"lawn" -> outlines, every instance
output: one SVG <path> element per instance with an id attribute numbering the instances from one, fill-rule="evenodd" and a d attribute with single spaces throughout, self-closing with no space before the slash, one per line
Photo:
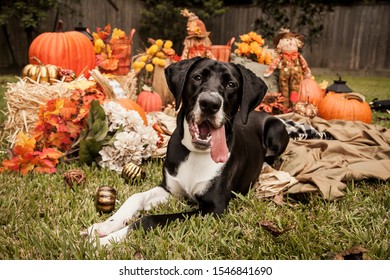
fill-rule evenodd
<path id="1" fill-rule="evenodd" d="M 192 218 L 181 223 L 175 222 L 168 226 L 147 232 L 137 231 L 131 232 L 124 242 L 114 245 L 110 248 L 93 248 L 78 232 L 95 222 L 103 221 L 109 216 L 97 214 L 94 204 L 95 191 L 98 187 L 104 185 L 114 186 L 118 192 L 118 208 L 130 194 L 149 189 L 158 184 L 161 178 L 161 160 L 155 159 L 146 163 L 143 167 L 147 175 L 145 179 L 135 184 L 128 184 L 116 173 L 93 166 L 80 165 L 76 163 L 60 164 L 56 173 L 51 175 L 29 174 L 25 177 L 15 174 L 0 173 L 0 259 L 174 259 L 308 259 L 332 259 L 338 254 L 356 245 L 367 249 L 367 257 L 374 259 L 390 259 L 390 226 L 389 221 L 390 199 L 390 183 L 373 180 L 350 182 L 345 192 L 345 197 L 338 201 L 329 202 L 316 195 L 309 195 L 286 198 L 289 203 L 283 206 L 279 206 L 269 200 L 259 200 L 252 192 L 231 201 L 226 214 L 219 218 L 209 216 Z M 364 94 L 369 102 L 376 97 L 383 99 L 390 99 L 390 80 L 386 77 L 368 77 L 346 75 L 342 77 L 354 91 Z M 86 174 L 87 182 L 73 191 L 64 185 L 63 173 L 74 168 L 82 169 Z M 169 204 L 160 206 L 150 211 L 152 213 L 167 213 L 187 210 L 192 207 L 185 201 L 173 198 Z M 262 221 L 271 221 L 281 230 L 287 230 L 282 234 L 274 236 L 260 225 Z M 388 114 L 374 113 L 374 122 L 390 128 Z M 318 81 L 325 79 L 331 82 L 336 77 L 320 75 L 315 75 Z M 4 87 L 6 81 L 16 80 L 9 75 L 0 79 L 0 86 Z M 6 104 L 2 97 L 3 88 L 0 94 L 0 107 L 5 112 Z M 6 118 L 2 113 L 0 124 Z"/>

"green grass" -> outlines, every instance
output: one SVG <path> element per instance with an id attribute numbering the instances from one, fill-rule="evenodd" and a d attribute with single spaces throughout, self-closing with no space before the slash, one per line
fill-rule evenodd
<path id="1" fill-rule="evenodd" d="M 2 125 L 6 119 L 6 107 L 7 109 L 6 101 L 4 98 L 4 93 L 6 90 L 6 86 L 8 82 L 13 82 L 17 81 L 17 78 L 13 76 L 0 76 L 0 125 Z"/>
<path id="2" fill-rule="evenodd" d="M 191 218 L 182 223 L 175 222 L 166 227 L 155 229 L 149 232 L 137 231 L 131 232 L 123 242 L 106 249 L 102 248 L 96 249 L 79 235 L 80 231 L 93 223 L 105 220 L 109 216 L 97 214 L 94 204 L 95 191 L 98 187 L 104 185 L 113 185 L 118 191 L 118 208 L 129 195 L 149 189 L 158 184 L 161 178 L 161 160 L 150 160 L 143 167 L 147 174 L 146 179 L 130 186 L 116 173 L 93 166 L 75 164 L 60 164 L 56 173 L 51 175 L 30 174 L 24 177 L 14 174 L 0 174 L 0 259 L 176 259 L 329 259 L 355 245 L 359 245 L 367 249 L 369 257 L 373 259 L 390 259 L 390 226 L 389 222 L 390 200 L 390 183 L 374 180 L 368 181 L 350 182 L 345 192 L 345 197 L 335 202 L 326 201 L 315 195 L 307 195 L 300 197 L 287 197 L 289 204 L 280 207 L 268 200 L 257 199 L 252 191 L 246 197 L 240 197 L 231 201 L 226 214 L 217 219 L 210 216 Z M 375 77 L 343 77 L 354 90 L 363 94 L 369 99 L 374 98 L 378 87 L 383 94 L 382 99 L 390 98 L 390 85 L 388 80 Z M 64 185 L 63 173 L 74 168 L 85 170 L 87 182 L 73 191 Z M 148 213 L 167 213 L 188 210 L 191 206 L 185 201 L 173 198 L 169 203 L 153 209 Z M 263 228 L 259 222 L 267 220 L 274 222 L 281 230 L 290 229 L 276 238 Z"/>

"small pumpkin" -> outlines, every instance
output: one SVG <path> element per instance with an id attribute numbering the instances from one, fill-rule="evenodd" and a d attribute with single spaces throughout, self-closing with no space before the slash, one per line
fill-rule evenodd
<path id="1" fill-rule="evenodd" d="M 102 186 L 98 188 L 96 195 L 96 211 L 104 213 L 108 213 L 112 212 L 115 208 L 116 198 L 117 192 L 113 187 L 109 186 Z"/>
<path id="2" fill-rule="evenodd" d="M 40 83 L 48 83 L 52 84 L 55 83 L 58 78 L 59 70 L 57 66 L 49 64 L 43 64 L 38 58 L 34 57 L 30 58 L 38 63 L 39 64 L 27 64 L 22 70 L 22 78 L 27 77 L 34 81 L 36 81 Z"/>
<path id="3" fill-rule="evenodd" d="M 300 101 L 295 104 L 293 108 L 293 111 L 298 114 L 306 117 L 313 118 L 318 115 L 318 109 L 315 105 L 308 102 L 302 102 Z"/>
<path id="4" fill-rule="evenodd" d="M 122 107 L 123 107 L 128 110 L 134 110 L 138 112 L 144 122 L 145 126 L 149 125 L 148 124 L 146 113 L 142 107 L 134 101 L 124 98 L 119 98 L 111 101 L 117 101 Z"/>
<path id="5" fill-rule="evenodd" d="M 299 98 L 299 101 L 308 102 L 316 106 L 318 106 L 320 102 L 321 102 L 325 95 L 325 91 L 321 89 L 317 82 L 315 80 L 308 78 L 306 78 L 302 80 L 301 85 L 301 90 Z"/>
<path id="6" fill-rule="evenodd" d="M 145 178 L 145 173 L 140 166 L 137 165 L 131 162 L 128 162 L 124 167 L 122 171 L 122 176 L 126 181 L 131 182 L 138 180 L 136 179 L 141 179 Z"/>
<path id="7" fill-rule="evenodd" d="M 137 102 L 146 113 L 160 111 L 162 111 L 162 100 L 159 94 L 156 93 L 151 91 L 144 90 L 142 91 L 141 91 L 137 98 Z"/>
<path id="8" fill-rule="evenodd" d="M 72 31 L 62 32 L 62 23 L 60 20 L 57 27 L 57 32 L 46 32 L 41 34 L 33 40 L 29 48 L 30 64 L 38 64 L 31 57 L 38 57 L 43 64 L 52 64 L 67 69 L 73 70 L 78 77 L 82 73 L 87 79 L 90 76 L 89 71 L 96 67 L 94 48 L 90 40 L 80 32 L 76 31 Z"/>
<path id="9" fill-rule="evenodd" d="M 372 121 L 372 113 L 371 109 L 369 105 L 365 100 L 364 96 L 358 93 L 339 93 L 329 92 L 324 98 L 319 105 L 318 109 L 320 117 L 327 120 L 337 119 L 355 121 L 361 121 L 370 124 Z"/>

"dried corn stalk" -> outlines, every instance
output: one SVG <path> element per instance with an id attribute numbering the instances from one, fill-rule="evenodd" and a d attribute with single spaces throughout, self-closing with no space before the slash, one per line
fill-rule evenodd
<path id="1" fill-rule="evenodd" d="M 132 100 L 135 100 L 137 97 L 137 83 L 138 79 L 136 73 L 134 69 L 131 69 L 127 75 L 126 76 L 123 83 L 121 84 L 126 94 L 126 97 Z"/>
<path id="2" fill-rule="evenodd" d="M 113 89 L 109 83 L 108 79 L 104 76 L 103 75 L 99 70 L 95 69 L 91 71 L 92 78 L 93 77 L 97 83 L 99 83 L 102 88 L 108 99 L 115 99 L 115 93 Z"/>
<path id="3" fill-rule="evenodd" d="M 113 75 L 106 76 L 102 74 L 95 68 L 91 73 L 94 79 L 99 83 L 103 90 L 106 94 L 108 99 L 115 99 L 116 95 L 109 82 L 109 79 L 113 79 L 117 81 L 124 92 L 126 97 L 127 98 L 135 101 L 137 97 L 137 83 L 138 79 L 135 70 L 133 69 L 125 76 L 117 76 Z"/>

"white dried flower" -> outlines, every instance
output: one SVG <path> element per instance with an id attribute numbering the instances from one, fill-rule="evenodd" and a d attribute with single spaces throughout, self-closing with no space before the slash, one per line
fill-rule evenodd
<path id="1" fill-rule="evenodd" d="M 116 130 L 122 125 L 125 131 L 130 131 L 134 130 L 138 126 L 142 126 L 144 123 L 142 119 L 138 113 L 134 110 L 127 110 L 119 104 L 115 102 L 111 101 L 107 102 L 103 105 L 107 117 L 110 124 L 109 129 L 111 132 Z"/>
<path id="2" fill-rule="evenodd" d="M 135 110 L 125 110 L 122 106 L 115 102 L 106 102 L 103 107 L 109 122 L 109 129 L 112 133 L 122 126 L 124 128 L 123 132 L 117 134 L 113 146 L 104 146 L 100 152 L 101 158 L 99 164 L 103 167 L 117 171 L 118 173 L 122 172 L 123 167 L 129 162 L 132 162 L 136 164 L 141 164 L 142 160 L 151 157 L 157 148 L 158 134 L 151 126 L 145 126 L 143 120 Z"/>

